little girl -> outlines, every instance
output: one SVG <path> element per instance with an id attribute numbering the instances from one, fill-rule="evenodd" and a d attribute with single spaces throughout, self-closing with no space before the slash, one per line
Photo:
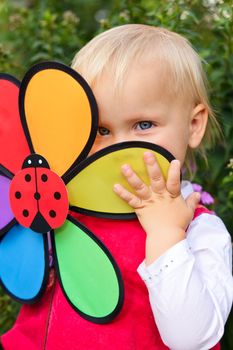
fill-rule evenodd
<path id="1" fill-rule="evenodd" d="M 171 161 L 166 182 L 152 153 L 148 151 L 143 156 L 150 180 L 150 186 L 146 185 L 128 164 L 123 165 L 122 172 L 132 189 L 132 193 L 116 183 L 113 191 L 135 209 L 138 220 L 121 221 L 91 217 L 79 214 L 73 214 L 100 238 L 112 253 L 120 268 L 125 286 L 125 301 L 120 313 L 110 324 L 98 325 L 85 320 L 73 311 L 65 299 L 52 271 L 46 293 L 40 302 L 32 306 L 23 306 L 15 326 L 1 338 L 5 350 L 111 349 L 132 350 L 154 349 L 195 350 L 219 349 L 219 343 L 224 331 L 224 326 L 231 308 L 233 296 L 233 284 L 231 272 L 231 242 L 230 237 L 221 219 L 199 204 L 199 195 L 193 191 L 191 183 L 187 181 L 180 182 L 180 170 L 185 163 L 188 168 L 194 150 L 199 150 L 205 157 L 205 145 L 216 133 L 217 124 L 208 101 L 200 59 L 185 38 L 165 29 L 133 24 L 114 28 L 99 35 L 83 48 L 74 58 L 73 67 L 87 80 L 93 91 L 97 101 L 100 116 L 98 134 L 91 153 L 121 141 L 148 141 L 163 147 L 172 153 L 177 160 Z"/>

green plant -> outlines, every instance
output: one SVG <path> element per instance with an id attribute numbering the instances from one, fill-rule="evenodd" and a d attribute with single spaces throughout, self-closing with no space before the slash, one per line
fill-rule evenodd
<path id="1" fill-rule="evenodd" d="M 0 308 L 1 312 L 0 319 L 0 334 L 1 334 L 7 331 L 13 324 L 17 313 L 18 313 L 19 309 L 19 304 L 15 302 L 14 302 L 6 295 L 2 289 L 1 287 L 0 290 Z"/>

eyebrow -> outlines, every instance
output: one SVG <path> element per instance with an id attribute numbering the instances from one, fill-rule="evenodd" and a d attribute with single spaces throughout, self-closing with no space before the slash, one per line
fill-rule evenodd
<path id="1" fill-rule="evenodd" d="M 128 121 L 131 122 L 146 121 L 154 121 L 160 119 L 158 116 L 159 115 L 152 115 L 154 116 L 150 115 L 151 116 L 147 115 L 137 115 L 139 116 L 135 116 L 127 118 Z"/>
<path id="2" fill-rule="evenodd" d="M 126 116 L 128 117 L 124 119 L 124 122 L 129 123 L 135 123 L 141 121 L 159 121 L 161 119 L 161 115 L 160 117 L 157 115 L 150 116 L 148 115 L 143 115 L 141 114 L 137 116 L 136 115 L 132 116 Z M 104 119 L 105 118 L 99 118 L 98 126 L 103 126 L 107 128 L 111 125 L 108 124 L 111 124 L 111 121 L 107 120 L 106 122 Z"/>

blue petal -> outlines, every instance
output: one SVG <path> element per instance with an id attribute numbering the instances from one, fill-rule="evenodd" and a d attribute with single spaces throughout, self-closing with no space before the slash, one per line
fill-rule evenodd
<path id="1" fill-rule="evenodd" d="M 48 271 L 48 263 L 47 242 L 46 237 L 33 231 L 32 230 L 21 226 L 17 224 L 4 236 L 0 242 L 0 281 L 4 288 L 12 297 L 21 302 L 34 302 L 41 294 L 46 286 Z"/>

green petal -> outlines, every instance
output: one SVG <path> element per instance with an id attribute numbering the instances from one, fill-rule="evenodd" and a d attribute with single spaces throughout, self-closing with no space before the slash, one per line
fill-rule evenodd
<path id="1" fill-rule="evenodd" d="M 56 254 L 56 262 L 58 273 L 63 290 L 70 304 L 85 318 L 96 323 L 103 323 L 111 321 L 119 312 L 123 303 L 123 284 L 119 269 L 111 254 L 99 239 L 85 227 L 69 216 L 69 217 L 61 228 L 55 230 L 55 234 L 53 240 L 54 249 Z"/>

